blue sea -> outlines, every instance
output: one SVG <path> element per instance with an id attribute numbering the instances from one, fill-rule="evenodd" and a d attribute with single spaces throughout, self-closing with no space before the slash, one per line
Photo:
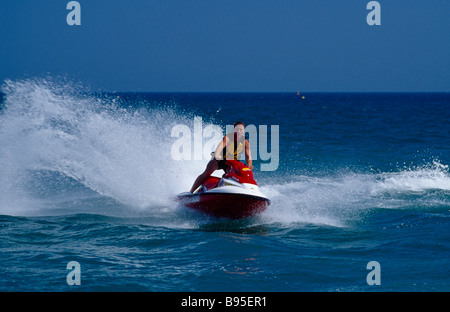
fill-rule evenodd
<path id="1" fill-rule="evenodd" d="M 300 90 L 284 93 L 152 93 L 96 92 L 81 83 L 48 77 L 2 82 L 0 113 L 0 292 L 89 292 L 94 291 L 193 292 L 450 292 L 450 93 L 304 93 Z M 176 126 L 186 129 L 186 142 L 195 141 L 195 132 L 201 130 L 202 148 L 210 140 L 206 134 L 209 125 L 224 128 L 239 120 L 257 129 L 259 138 L 267 138 L 267 147 L 257 139 L 250 143 L 258 148 L 253 154 L 254 176 L 261 189 L 271 200 L 271 204 L 263 214 L 240 220 L 218 219 L 179 205 L 174 199 L 177 194 L 189 190 L 195 178 L 204 170 L 208 159 L 195 157 L 194 142 L 183 146 L 184 160 L 174 158 L 174 145 L 180 138 L 172 133 Z M 273 170 L 261 170 L 271 162 Z"/>

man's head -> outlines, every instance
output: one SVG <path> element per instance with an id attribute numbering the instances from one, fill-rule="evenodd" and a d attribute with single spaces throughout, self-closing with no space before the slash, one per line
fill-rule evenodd
<path id="1" fill-rule="evenodd" d="M 243 122 L 239 121 L 238 121 L 234 123 L 234 127 L 236 127 L 238 125 L 243 125 L 241 126 L 245 127 L 245 124 Z"/>
<path id="2" fill-rule="evenodd" d="M 245 134 L 245 124 L 243 122 L 239 121 L 238 121 L 234 123 L 234 132 L 237 133 L 238 136 L 241 137 Z"/>

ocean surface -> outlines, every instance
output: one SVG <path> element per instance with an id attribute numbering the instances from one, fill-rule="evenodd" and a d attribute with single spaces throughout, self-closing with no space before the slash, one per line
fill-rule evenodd
<path id="1" fill-rule="evenodd" d="M 0 114 L 0 291 L 140 291 L 163 292 L 297 292 L 450 291 L 450 94 L 390 93 L 293 93 L 139 93 L 93 92 L 81 84 L 65 80 L 37 78 L 2 82 Z M 252 140 L 255 178 L 261 189 L 271 200 L 269 208 L 260 215 L 241 220 L 218 219 L 183 207 L 173 200 L 176 195 L 189 189 L 209 160 L 198 156 L 194 146 L 208 153 L 208 125 L 224 128 L 238 120 L 257 130 L 258 140 Z M 173 134 L 176 127 L 183 129 L 187 144 L 181 149 L 174 149 L 181 136 Z M 184 155 L 179 161 L 173 154 Z M 271 170 L 262 170 L 269 163 Z"/>

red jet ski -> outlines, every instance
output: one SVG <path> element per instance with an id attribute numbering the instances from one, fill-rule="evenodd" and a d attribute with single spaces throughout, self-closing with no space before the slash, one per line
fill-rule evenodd
<path id="1" fill-rule="evenodd" d="M 265 195 L 261 193 L 255 180 L 251 169 L 243 163 L 237 160 L 227 160 L 226 163 L 229 167 L 224 175 L 220 178 L 215 176 L 211 176 L 204 180 L 202 184 L 194 193 L 186 192 L 179 194 L 177 198 L 179 202 L 186 206 L 216 217 L 222 217 L 234 219 L 249 217 L 262 212 L 270 205 L 270 201 Z"/>

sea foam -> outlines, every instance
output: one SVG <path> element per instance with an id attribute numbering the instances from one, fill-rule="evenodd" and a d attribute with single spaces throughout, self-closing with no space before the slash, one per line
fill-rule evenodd
<path id="1" fill-rule="evenodd" d="M 120 96 L 95 94 L 76 84 L 56 81 L 52 79 L 32 79 L 19 81 L 5 81 L 1 91 L 6 94 L 0 120 L 0 213 L 19 213 L 38 209 L 44 198 L 35 198 L 32 194 L 33 179 L 41 172 L 56 172 L 60 175 L 69 177 L 89 189 L 102 196 L 106 196 L 130 206 L 142 209 L 150 206 L 165 205 L 172 200 L 174 195 L 189 188 L 196 174 L 200 173 L 204 166 L 202 162 L 173 161 L 169 151 L 173 140 L 170 135 L 170 130 L 175 124 L 188 122 L 184 115 L 166 107 L 152 107 L 152 103 L 144 103 L 144 109 L 126 109 L 117 102 L 121 101 Z"/>

